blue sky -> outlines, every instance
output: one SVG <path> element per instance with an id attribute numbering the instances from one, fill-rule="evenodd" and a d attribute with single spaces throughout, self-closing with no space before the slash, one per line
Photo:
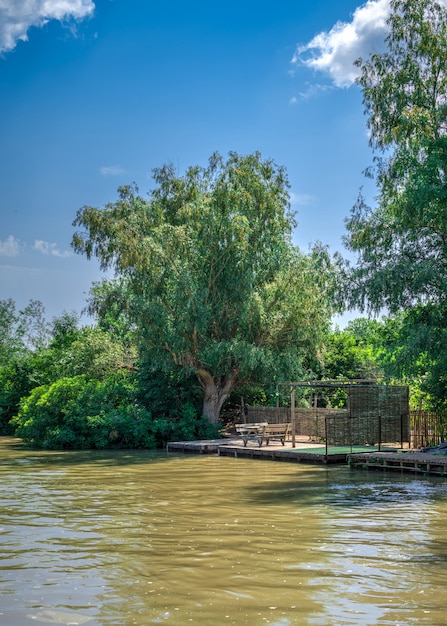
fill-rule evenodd
<path id="1" fill-rule="evenodd" d="M 116 187 L 136 181 L 142 194 L 152 188 L 151 169 L 171 161 L 181 174 L 191 164 L 205 165 L 213 151 L 247 154 L 256 150 L 287 168 L 298 225 L 293 240 L 305 251 L 317 240 L 343 253 L 344 223 L 362 185 L 373 195 L 362 173 L 372 161 L 360 91 L 354 83 L 353 59 L 382 47 L 389 0 L 372 0 L 362 5 L 353 0 L 263 1 L 228 0 L 214 3 L 195 0 L 164 3 L 151 0 L 0 0 L 0 170 L 1 174 L 0 299 L 12 298 L 20 309 L 31 299 L 41 300 L 49 318 L 74 309 L 80 314 L 92 282 L 101 278 L 97 263 L 74 254 L 70 246 L 76 212 L 83 205 L 101 206 L 116 199 Z"/>

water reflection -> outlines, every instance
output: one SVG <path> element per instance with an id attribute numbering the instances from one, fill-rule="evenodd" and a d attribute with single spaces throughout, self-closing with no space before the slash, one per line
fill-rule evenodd
<path id="1" fill-rule="evenodd" d="M 10 440 L 0 440 L 0 529 L 2 548 L 0 563 L 0 622 L 14 626 L 31 624 L 146 625 L 154 623 L 208 625 L 216 623 L 281 626 L 302 625 L 445 624 L 443 596 L 446 583 L 447 531 L 443 523 L 447 509 L 447 485 L 441 480 L 359 472 L 346 467 L 330 468 L 208 456 L 178 456 L 145 452 L 91 453 L 28 452 Z"/>

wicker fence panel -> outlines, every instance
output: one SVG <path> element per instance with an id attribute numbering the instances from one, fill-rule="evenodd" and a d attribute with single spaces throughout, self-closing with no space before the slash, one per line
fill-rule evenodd
<path id="1" fill-rule="evenodd" d="M 379 387 L 379 400 L 381 423 L 381 442 L 410 441 L 409 399 L 408 387 L 400 386 L 388 386 L 384 387 Z"/>
<path id="2" fill-rule="evenodd" d="M 369 387 L 353 386 L 350 390 L 350 411 L 352 422 L 352 445 L 358 445 L 409 441 L 410 436 L 409 429 L 409 403 L 408 386 L 384 386 L 378 385 Z"/>
<path id="3" fill-rule="evenodd" d="M 322 441 L 326 439 L 326 434 L 328 419 L 341 419 L 347 416 L 347 411 L 338 409 L 328 409 L 320 408 L 314 409 L 298 408 L 295 411 L 296 427 L 296 435 L 306 437 L 313 441 Z"/>
<path id="4" fill-rule="evenodd" d="M 339 416 L 328 416 L 326 425 L 327 439 L 327 444 L 331 446 L 342 446 L 351 445 L 354 434 L 352 428 L 354 424 L 349 415 Z"/>
<path id="5" fill-rule="evenodd" d="M 246 423 L 250 423 L 267 422 L 272 424 L 285 423 L 289 423 L 291 420 L 291 412 L 289 407 L 269 407 L 261 406 L 263 407 L 246 406 Z"/>

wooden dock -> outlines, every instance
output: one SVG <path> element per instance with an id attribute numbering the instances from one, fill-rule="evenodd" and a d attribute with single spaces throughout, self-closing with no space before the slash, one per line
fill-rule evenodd
<path id="1" fill-rule="evenodd" d="M 295 448 L 290 441 L 286 441 L 284 447 L 278 442 L 271 442 L 267 445 L 260 446 L 251 442 L 244 446 L 241 439 L 234 439 L 222 439 L 197 441 L 171 442 L 167 443 L 167 452 L 174 452 L 208 454 L 216 454 L 220 456 L 229 456 L 237 458 L 248 458 L 264 460 L 285 461 L 303 463 L 328 464 L 343 464 L 347 462 L 347 449 L 332 449 L 326 454 L 325 444 L 308 442 L 297 442 Z"/>
<path id="2" fill-rule="evenodd" d="M 433 454 L 417 451 L 407 450 L 402 452 L 392 453 L 388 452 L 360 453 L 355 453 L 347 455 L 347 461 L 350 466 L 354 468 L 370 470 L 397 471 L 422 475 L 428 475 L 447 476 L 447 455 L 439 454 Z"/>
<path id="3" fill-rule="evenodd" d="M 320 464 L 333 464 L 346 463 L 347 458 L 346 453 L 334 453 L 326 455 L 324 447 L 315 447 L 314 451 L 309 451 L 309 448 L 272 446 L 259 447 L 251 446 L 244 447 L 235 445 L 237 446 L 219 446 L 217 453 L 220 456 L 225 456 L 242 457 L 255 459 Z"/>
<path id="4" fill-rule="evenodd" d="M 219 456 L 230 456 L 236 458 L 245 458 L 302 463 L 325 464 L 348 464 L 351 468 L 367 470 L 397 471 L 419 475 L 433 475 L 447 477 L 447 455 L 433 454 L 412 450 L 379 451 L 371 447 L 369 451 L 354 448 L 350 451 L 345 448 L 329 448 L 327 454 L 324 444 L 305 441 L 297 441 L 295 448 L 290 441 L 286 441 L 284 446 L 277 442 L 261 446 L 251 442 L 244 446 L 242 440 L 235 438 L 195 441 L 169 442 L 167 446 L 167 452 L 174 452 L 204 454 L 215 454 Z"/>

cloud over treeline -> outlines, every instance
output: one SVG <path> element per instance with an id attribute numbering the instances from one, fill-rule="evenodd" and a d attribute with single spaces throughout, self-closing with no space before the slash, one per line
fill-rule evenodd
<path id="1" fill-rule="evenodd" d="M 369 0 L 354 11 L 351 21 L 347 22 L 338 21 L 329 31 L 323 31 L 314 36 L 308 43 L 298 45 L 291 62 L 296 66 L 303 65 L 318 72 L 322 72 L 328 76 L 335 87 L 348 87 L 353 84 L 359 73 L 358 68 L 354 66 L 354 61 L 360 57 L 367 58 L 371 53 L 384 51 L 385 45 L 385 38 L 387 30 L 387 20 L 390 14 L 390 0 Z M 447 5 L 447 0 L 440 0 L 441 4 Z"/>
<path id="2" fill-rule="evenodd" d="M 389 0 L 369 0 L 366 3 L 356 9 L 353 14 L 350 22 L 339 21 L 327 32 L 323 31 L 314 36 L 307 44 L 298 45 L 292 60 L 292 64 L 299 65 L 300 64 L 317 71 L 327 74 L 336 87 L 348 87 L 353 83 L 358 75 L 358 69 L 353 65 L 355 60 L 360 57 L 368 57 L 370 53 L 384 50 L 384 40 L 387 27 L 386 23 L 390 13 L 390 7 Z"/>

